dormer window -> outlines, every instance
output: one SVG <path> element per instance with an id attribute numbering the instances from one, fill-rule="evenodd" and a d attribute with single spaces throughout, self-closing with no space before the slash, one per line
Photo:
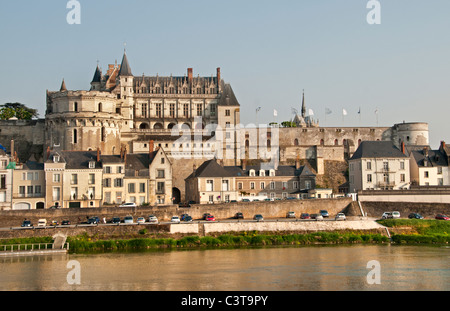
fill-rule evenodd
<path id="1" fill-rule="evenodd" d="M 89 161 L 89 168 L 91 169 L 95 168 L 95 161 Z"/>
<path id="2" fill-rule="evenodd" d="M 273 176 L 271 177 L 275 176 L 275 170 L 271 169 L 269 174 L 271 175 L 269 176 Z"/>
<path id="3" fill-rule="evenodd" d="M 54 157 L 53 155 L 53 159 L 54 163 L 58 163 L 60 159 L 59 155 L 55 155 Z"/>
<path id="4" fill-rule="evenodd" d="M 251 169 L 249 172 L 249 176 L 255 176 L 255 170 Z"/>
<path id="5" fill-rule="evenodd" d="M 259 175 L 261 176 L 265 176 L 265 170 L 260 170 Z"/>

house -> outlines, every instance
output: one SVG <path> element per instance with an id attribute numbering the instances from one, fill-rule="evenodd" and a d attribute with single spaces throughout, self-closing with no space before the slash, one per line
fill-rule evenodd
<path id="1" fill-rule="evenodd" d="M 13 170 L 12 187 L 13 191 L 12 202 L 12 209 L 15 210 L 44 209 L 45 205 L 45 179 L 44 164 L 31 161 L 24 163 L 16 163 L 15 169 Z"/>
<path id="2" fill-rule="evenodd" d="M 6 153 L 2 148 L 0 151 L 0 210 L 7 210 L 11 209 L 11 202 L 12 200 L 11 195 L 12 173 L 14 167 L 16 163 L 11 159 L 10 155 Z"/>
<path id="3" fill-rule="evenodd" d="M 422 186 L 446 186 L 450 185 L 449 173 L 449 158 L 447 154 L 447 149 L 445 142 L 441 142 L 440 148 L 437 150 L 433 150 L 428 146 L 411 148 L 409 152 L 411 161 L 410 160 L 411 172 L 411 181 L 413 185 Z"/>
<path id="4" fill-rule="evenodd" d="M 363 141 L 358 148 L 349 161 L 349 191 L 354 192 L 362 190 L 386 190 L 409 189 L 410 185 L 410 162 L 405 149 L 404 144 L 402 144 L 402 151 L 398 148 L 390 141 Z"/>

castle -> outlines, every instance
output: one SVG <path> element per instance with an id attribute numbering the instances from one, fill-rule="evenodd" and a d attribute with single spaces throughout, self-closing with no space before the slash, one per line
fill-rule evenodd
<path id="1" fill-rule="evenodd" d="M 134 76 L 125 51 L 121 63 L 110 65 L 104 74 L 97 64 L 89 90 L 69 90 L 64 79 L 58 91 L 47 91 L 45 119 L 26 121 L 16 120 L 0 121 L 0 145 L 9 146 L 12 138 L 16 143 L 18 155 L 21 162 L 31 160 L 44 163 L 46 150 L 57 146 L 60 150 L 73 151 L 99 151 L 104 155 L 117 155 L 125 149 L 129 154 L 147 152 L 150 144 L 163 148 L 173 165 L 173 180 L 172 184 L 174 196 L 185 199 L 185 180 L 192 172 L 193 167 L 198 167 L 207 160 L 220 157 L 223 164 L 239 166 L 243 160 L 262 160 L 261 145 L 277 153 L 269 153 L 276 164 L 291 164 L 300 159 L 310 163 L 318 176 L 325 173 L 324 164 L 328 161 L 344 162 L 350 158 L 362 141 L 391 141 L 398 146 L 403 142 L 407 145 L 429 145 L 428 123 L 402 123 L 389 127 L 319 127 L 318 122 L 307 116 L 304 93 L 300 115 L 296 114 L 293 121 L 297 127 L 282 128 L 274 125 L 252 129 L 241 124 L 240 117 L 240 105 L 231 86 L 222 79 L 220 68 L 211 76 L 194 76 L 193 68 L 188 68 L 184 76 L 158 76 Z"/>

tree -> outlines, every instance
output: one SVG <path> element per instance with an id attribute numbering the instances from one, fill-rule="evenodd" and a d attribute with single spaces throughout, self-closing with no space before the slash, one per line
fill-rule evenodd
<path id="1" fill-rule="evenodd" d="M 3 120 L 7 120 L 13 117 L 15 117 L 20 120 L 30 120 L 34 117 L 38 117 L 38 111 L 35 109 L 29 108 L 26 106 L 20 103 L 15 102 L 17 103 L 6 103 L 2 105 L 0 105 L 0 119 Z"/>

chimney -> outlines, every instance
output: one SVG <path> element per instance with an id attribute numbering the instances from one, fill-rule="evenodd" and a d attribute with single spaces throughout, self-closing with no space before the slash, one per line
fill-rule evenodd
<path id="1" fill-rule="evenodd" d="M 217 69 L 217 81 L 218 85 L 220 85 L 221 77 L 221 70 L 219 66 Z"/>
<path id="2" fill-rule="evenodd" d="M 405 144 L 402 140 L 401 146 L 401 150 L 403 154 L 406 154 L 406 151 Z"/>
<path id="3" fill-rule="evenodd" d="M 193 78 L 193 68 L 188 68 L 187 72 L 188 74 L 188 81 L 191 82 Z"/>
<path id="4" fill-rule="evenodd" d="M 297 170 L 300 169 L 300 156 L 298 155 L 296 159 L 296 168 Z"/>
<path id="5" fill-rule="evenodd" d="M 124 158 L 124 162 L 126 165 L 127 155 L 127 149 L 125 146 L 124 152 L 122 153 L 124 153 L 123 158 Z"/>
<path id="6" fill-rule="evenodd" d="M 443 150 L 444 151 L 446 146 L 445 141 L 441 141 L 440 148 L 442 153 Z"/>
<path id="7" fill-rule="evenodd" d="M 97 162 L 100 162 L 100 150 L 101 149 L 97 148 Z"/>
<path id="8" fill-rule="evenodd" d="M 14 140 L 12 138 L 11 143 L 11 149 L 10 153 L 11 155 L 11 159 L 13 159 L 14 153 L 14 148 L 15 148 L 14 144 Z"/>
<path id="9" fill-rule="evenodd" d="M 47 161 L 49 159 L 51 150 L 50 151 L 50 146 L 48 146 L 47 149 Z"/>
<path id="10" fill-rule="evenodd" d="M 247 165 L 247 161 L 248 160 L 244 159 L 242 161 L 242 168 L 245 172 Z"/>
<path id="11" fill-rule="evenodd" d="M 154 142 L 155 141 L 151 140 L 149 142 L 149 154 L 153 153 L 154 149 Z"/>
<path id="12" fill-rule="evenodd" d="M 427 157 L 428 157 L 428 147 L 424 147 L 423 150 L 424 156 Z"/>

